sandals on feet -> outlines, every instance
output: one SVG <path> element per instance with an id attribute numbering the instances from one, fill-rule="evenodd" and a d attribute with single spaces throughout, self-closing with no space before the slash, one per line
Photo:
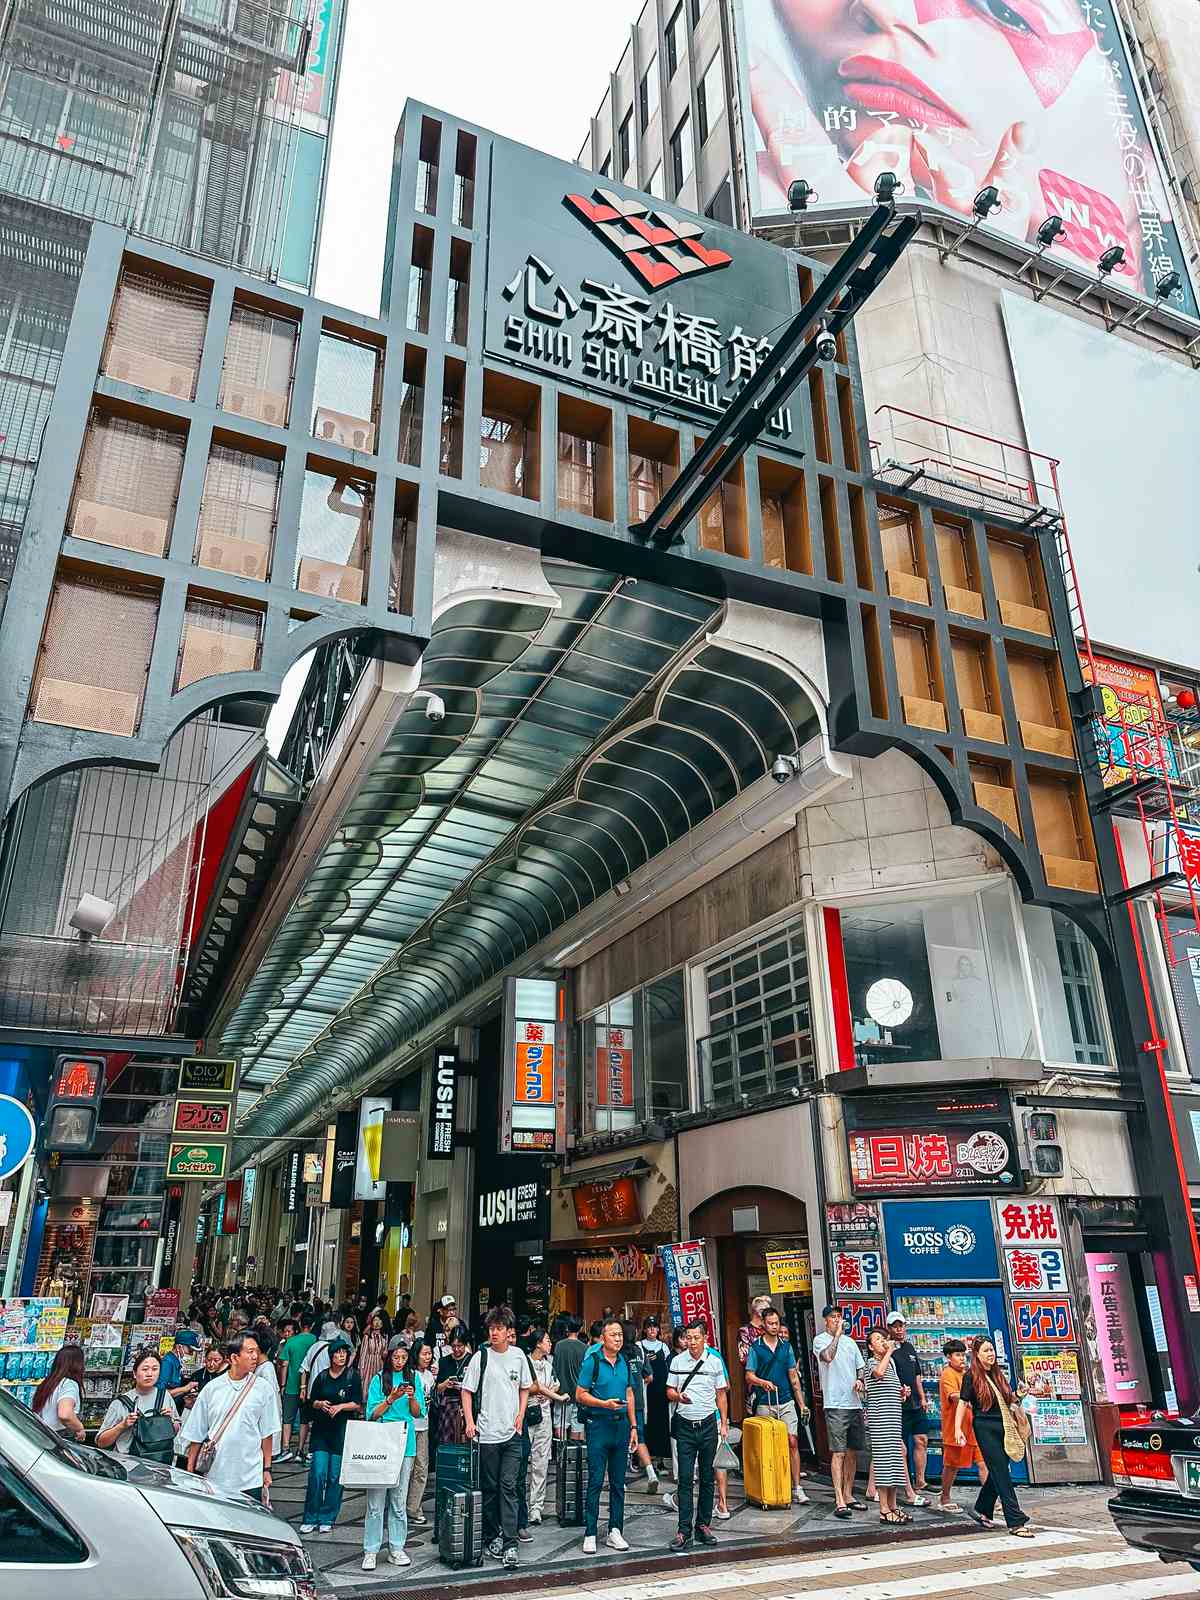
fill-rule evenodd
<path id="1" fill-rule="evenodd" d="M 1008 1530 L 1014 1536 L 1024 1538 L 1034 1538 L 1034 1531 L 1025 1524 L 1017 1528 Z"/>

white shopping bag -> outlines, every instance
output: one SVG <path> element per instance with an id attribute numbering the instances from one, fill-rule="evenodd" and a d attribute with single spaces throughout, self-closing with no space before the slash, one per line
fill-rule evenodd
<path id="1" fill-rule="evenodd" d="M 358 1420 L 347 1422 L 341 1465 L 340 1483 L 346 1487 L 396 1487 L 399 1483 L 406 1454 L 408 1427 L 405 1421 L 371 1422 Z"/>

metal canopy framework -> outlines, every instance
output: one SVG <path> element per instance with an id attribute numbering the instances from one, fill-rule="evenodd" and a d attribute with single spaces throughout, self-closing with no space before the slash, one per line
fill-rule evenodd
<path id="1" fill-rule="evenodd" d="M 721 602 L 587 567 L 546 562 L 546 595 L 466 600 L 443 613 L 424 658 L 421 685 L 445 699 L 446 720 L 433 725 L 421 706 L 403 713 L 386 750 L 230 1019 L 220 1047 L 244 1055 L 243 1084 L 269 1092 L 242 1123 L 242 1133 L 267 1137 L 293 1128 L 331 1093 L 386 1055 L 766 774 L 774 757 L 812 737 L 819 717 L 798 673 L 713 639 L 723 611 Z"/>

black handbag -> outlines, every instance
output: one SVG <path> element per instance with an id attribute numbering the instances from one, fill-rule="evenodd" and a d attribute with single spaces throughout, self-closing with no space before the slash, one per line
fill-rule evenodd
<path id="1" fill-rule="evenodd" d="M 539 1427 L 543 1420 L 543 1409 L 540 1402 L 531 1401 L 527 1402 L 524 1421 L 527 1427 L 534 1428 Z M 530 1358 L 526 1354 L 526 1361 L 532 1382 L 536 1383 L 537 1379 Z"/>
<path id="2" fill-rule="evenodd" d="M 174 1418 L 161 1409 L 161 1397 L 155 1410 L 139 1412 L 132 1432 L 129 1453 L 133 1457 L 170 1466 L 174 1457 L 176 1436 Z M 120 1395 L 119 1399 L 131 1413 L 136 1409 L 136 1400 L 132 1400 L 126 1395 Z"/>

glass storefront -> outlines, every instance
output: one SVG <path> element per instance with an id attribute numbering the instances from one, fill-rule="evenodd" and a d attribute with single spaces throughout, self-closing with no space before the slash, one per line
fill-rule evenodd
<path id="1" fill-rule="evenodd" d="M 620 997 L 583 1019 L 579 1028 L 582 1093 L 580 1098 L 583 1133 L 604 1134 L 628 1130 L 655 1116 L 688 1109 L 685 1002 L 683 972 L 678 970 Z"/>

